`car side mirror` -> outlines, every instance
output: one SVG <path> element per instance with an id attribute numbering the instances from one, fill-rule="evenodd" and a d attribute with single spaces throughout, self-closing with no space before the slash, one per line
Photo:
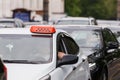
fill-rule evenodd
<path id="1" fill-rule="evenodd" d="M 74 55 L 66 55 L 58 62 L 58 66 L 71 64 L 74 64 L 78 62 L 78 56 Z"/>
<path id="2" fill-rule="evenodd" d="M 107 49 L 115 49 L 119 47 L 119 44 L 116 42 L 108 42 L 107 45 Z"/>

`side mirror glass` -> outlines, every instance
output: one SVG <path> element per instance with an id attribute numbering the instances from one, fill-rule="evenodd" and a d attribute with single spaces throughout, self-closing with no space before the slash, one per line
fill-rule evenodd
<path id="1" fill-rule="evenodd" d="M 74 64 L 78 62 L 78 56 L 72 55 L 66 55 L 58 62 L 58 66 L 70 64 Z"/>

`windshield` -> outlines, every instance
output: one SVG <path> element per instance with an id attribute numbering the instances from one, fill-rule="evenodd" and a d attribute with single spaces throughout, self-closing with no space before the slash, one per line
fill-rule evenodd
<path id="1" fill-rule="evenodd" d="M 15 25 L 14 21 L 0 21 L 0 27 L 14 27 Z"/>
<path id="2" fill-rule="evenodd" d="M 9 62 L 22 63 L 41 63 L 48 62 L 51 58 L 52 53 L 50 48 L 51 46 L 51 41 L 52 37 L 48 36 L 44 37 L 39 35 L 34 36 L 36 35 L 18 35 L 8 34 L 10 35 L 3 34 L 5 35 L 0 35 L 0 55 L 5 62 Z"/>
<path id="3" fill-rule="evenodd" d="M 66 29 L 68 33 L 72 34 L 71 35 L 75 40 L 80 47 L 87 47 L 100 48 L 100 32 L 97 30 L 91 30 L 87 29 L 89 30 L 83 29 Z"/>
<path id="4" fill-rule="evenodd" d="M 59 25 L 69 25 L 70 24 L 75 25 L 79 24 L 80 25 L 90 25 L 89 20 L 61 20 L 56 23 Z"/>

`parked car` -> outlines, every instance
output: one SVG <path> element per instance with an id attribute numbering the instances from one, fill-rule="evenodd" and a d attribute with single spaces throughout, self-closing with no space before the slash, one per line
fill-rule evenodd
<path id="1" fill-rule="evenodd" d="M 58 19 L 55 23 L 57 25 L 97 25 L 97 23 L 95 19 L 96 18 L 90 17 L 66 17 Z"/>
<path id="2" fill-rule="evenodd" d="M 91 72 L 92 80 L 119 80 L 120 78 L 119 70 L 120 68 L 119 69 L 120 61 L 120 54 L 119 45 L 118 41 L 115 36 L 111 30 L 107 28 L 103 28 L 96 26 L 89 26 L 89 25 L 85 27 L 86 26 L 67 26 L 64 25 L 60 26 L 56 26 L 56 28 L 62 29 L 67 31 L 67 32 L 71 34 L 71 35 L 75 40 L 83 52 L 85 56 L 86 55 L 88 56 L 89 66 L 91 70 Z"/>
<path id="3" fill-rule="evenodd" d="M 13 28 L 14 27 L 19 28 L 23 28 L 24 26 L 24 24 L 22 20 L 15 18 L 0 18 L 0 28 Z"/>
<path id="4" fill-rule="evenodd" d="M 32 25 L 31 27 L 27 28 L 1 28 L 0 31 L 0 55 L 1 55 L 7 69 L 7 79 L 10 80 L 80 80 L 89 80 L 91 79 L 90 74 L 90 70 L 88 64 L 87 57 L 83 55 L 83 54 L 79 48 L 79 47 L 72 37 L 65 31 L 64 30 L 56 29 L 52 26 Z M 58 58 L 58 54 L 59 50 L 67 54 L 60 60 Z"/>

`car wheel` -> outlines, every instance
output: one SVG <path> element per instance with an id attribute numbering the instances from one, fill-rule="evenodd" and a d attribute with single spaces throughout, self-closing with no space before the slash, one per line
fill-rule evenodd
<path id="1" fill-rule="evenodd" d="M 107 80 L 107 74 L 105 70 L 104 69 L 101 75 L 99 80 Z"/>

